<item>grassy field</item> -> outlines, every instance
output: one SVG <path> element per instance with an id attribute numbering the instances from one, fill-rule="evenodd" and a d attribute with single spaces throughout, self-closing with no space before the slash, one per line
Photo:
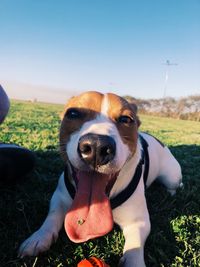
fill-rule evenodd
<path id="1" fill-rule="evenodd" d="M 59 176 L 64 166 L 58 154 L 58 143 L 59 115 L 63 107 L 59 105 L 21 102 L 13 101 L 10 113 L 3 125 L 0 126 L 0 141 L 16 143 L 35 151 L 37 157 L 37 161 L 35 169 L 24 182 L 14 187 L 8 186 L 0 187 L 0 266 L 45 266 L 68 266 L 75 267 L 78 261 L 85 257 L 95 255 L 104 259 L 112 267 L 116 267 L 118 261 L 121 256 L 124 241 L 121 233 L 117 227 L 107 236 L 79 245 L 71 243 L 62 229 L 58 240 L 49 251 L 37 257 L 21 259 L 17 259 L 17 251 L 21 242 L 40 226 L 48 211 L 49 201 L 54 190 Z M 200 185 L 200 122 L 183 121 L 166 118 L 161 118 L 141 115 L 142 124 L 141 129 L 153 134 L 170 147 L 173 153 L 179 161 L 182 167 L 183 173 L 184 189 L 178 191 L 176 196 L 172 197 L 158 184 L 152 185 L 146 192 L 152 226 L 152 230 L 145 247 L 145 259 L 148 267 L 165 267 L 169 266 L 178 267 L 195 267 L 200 266 L 200 199 L 199 195 Z"/>

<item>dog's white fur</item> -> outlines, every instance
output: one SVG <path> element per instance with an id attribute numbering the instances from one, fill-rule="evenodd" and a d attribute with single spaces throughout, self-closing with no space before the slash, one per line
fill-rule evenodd
<path id="1" fill-rule="evenodd" d="M 106 135 L 112 137 L 115 141 L 117 145 L 116 148 L 116 155 L 114 161 L 109 164 L 103 165 L 98 167 L 98 171 L 102 172 L 103 173 L 110 173 L 112 169 L 113 166 L 115 171 L 121 170 L 122 166 L 125 164 L 126 160 L 130 157 L 131 153 L 127 145 L 123 143 L 118 131 L 117 130 L 116 126 L 106 117 L 103 115 L 101 115 L 99 116 L 93 120 L 84 123 L 80 130 L 72 134 L 70 138 L 70 140 L 67 145 L 67 154 L 69 158 L 72 165 L 78 169 L 82 166 L 82 161 L 79 156 L 77 151 L 78 143 L 79 139 L 83 136 L 89 133 L 104 135 Z"/>
<path id="2" fill-rule="evenodd" d="M 145 241 L 150 231 L 150 222 L 146 202 L 144 184 L 142 177 L 136 189 L 136 190 L 128 200 L 120 206 L 113 210 L 113 216 L 114 220 L 121 228 L 125 237 L 124 255 L 120 261 L 120 266 L 127 267 L 145 267 L 144 256 L 144 247 Z M 102 116 L 87 122 L 82 126 L 80 130 L 72 135 L 66 147 L 67 152 L 72 164 L 79 168 L 79 156 L 77 152 L 77 144 L 80 137 L 87 133 L 91 133 L 106 134 L 113 137 L 117 145 L 117 155 L 115 159 L 115 166 L 121 170 L 117 179 L 110 193 L 111 198 L 127 186 L 132 178 L 141 156 L 141 145 L 138 138 L 137 147 L 133 157 L 130 158 L 130 152 L 127 146 L 123 142 L 114 124 L 106 116 L 109 103 L 106 98 L 102 105 Z M 57 188 L 54 193 L 50 203 L 50 209 L 46 219 L 38 231 L 37 231 L 21 244 L 19 252 L 19 256 L 23 257 L 27 255 L 32 256 L 47 250 L 56 239 L 61 228 L 67 211 L 72 204 L 72 200 L 65 186 L 63 173 L 59 180 Z M 149 145 L 150 167 L 147 182 L 148 187 L 157 177 L 164 184 L 171 194 L 175 193 L 177 188 L 181 185 L 182 176 L 180 166 L 167 147 L 163 148 L 156 139 L 146 134 L 141 133 L 147 141 Z M 108 173 L 107 169 L 101 171 Z"/>

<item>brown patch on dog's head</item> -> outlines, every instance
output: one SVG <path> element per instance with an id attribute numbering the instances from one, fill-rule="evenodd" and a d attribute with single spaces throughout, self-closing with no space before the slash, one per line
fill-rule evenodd
<path id="1" fill-rule="evenodd" d="M 136 149 L 138 133 L 138 127 L 140 126 L 140 122 L 136 113 L 137 113 L 137 109 L 136 105 L 131 104 L 123 98 L 118 96 L 114 94 L 108 93 L 110 94 L 107 94 L 109 104 L 108 113 L 109 118 L 110 118 L 114 121 L 122 139 L 125 144 L 127 144 L 130 150 L 134 155 L 134 153 Z"/>
<path id="2" fill-rule="evenodd" d="M 94 119 L 100 111 L 101 109 L 101 103 L 103 96 L 103 94 L 93 91 L 89 91 L 78 96 L 72 97 L 65 106 L 64 111 L 61 116 L 62 120 L 60 131 L 60 148 L 61 154 L 65 161 L 67 160 L 66 150 L 65 152 L 66 145 L 72 133 L 76 131 L 81 128 L 82 125 L 87 121 Z"/>

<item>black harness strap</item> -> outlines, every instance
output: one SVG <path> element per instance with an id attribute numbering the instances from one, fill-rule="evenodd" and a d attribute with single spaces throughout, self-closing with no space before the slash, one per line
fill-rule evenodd
<path id="1" fill-rule="evenodd" d="M 115 197 L 110 199 L 111 207 L 113 209 L 117 208 L 119 206 L 129 199 L 136 189 L 139 183 L 140 179 L 142 175 L 142 168 L 144 164 L 144 174 L 143 172 L 144 185 L 146 185 L 146 183 L 149 171 L 149 161 L 148 144 L 144 138 L 140 135 L 139 137 L 141 142 L 142 148 L 142 155 L 139 163 L 138 164 L 134 175 L 127 187 L 123 190 L 116 196 Z M 64 174 L 64 178 L 65 184 L 69 193 L 72 198 L 73 199 L 74 199 L 76 191 L 74 187 L 70 181 L 68 177 L 68 174 L 67 167 L 65 167 Z"/>
<path id="2" fill-rule="evenodd" d="M 68 171 L 67 166 L 65 166 L 64 173 L 64 181 L 67 189 L 72 199 L 76 198 L 75 197 L 75 195 L 76 191 L 75 188 L 69 179 L 68 175 Z"/>
<path id="3" fill-rule="evenodd" d="M 142 145 L 144 156 L 144 172 L 143 177 L 145 187 L 146 185 L 146 184 L 149 172 L 149 160 L 148 145 L 147 141 L 146 141 L 142 135 L 138 136 L 140 137 L 140 140 Z"/>
<path id="4" fill-rule="evenodd" d="M 126 188 L 123 190 L 116 196 L 112 199 L 111 197 L 110 201 L 112 209 L 114 209 L 122 204 L 129 199 L 136 189 L 139 183 L 140 179 L 142 175 L 142 167 L 144 164 L 144 172 L 143 177 L 144 181 L 144 185 L 146 185 L 149 169 L 149 159 L 148 148 L 148 144 L 144 138 L 140 135 L 139 136 L 142 147 L 142 154 L 141 159 L 137 166 L 135 173 L 132 179 Z"/>
<path id="5" fill-rule="evenodd" d="M 133 194 L 137 187 L 139 183 L 142 173 L 142 164 L 143 161 L 142 158 L 137 166 L 135 173 L 131 181 L 125 189 L 123 190 L 117 195 L 113 198 L 110 199 L 111 207 L 113 209 L 117 208 L 119 206 L 129 199 L 132 194 Z"/>

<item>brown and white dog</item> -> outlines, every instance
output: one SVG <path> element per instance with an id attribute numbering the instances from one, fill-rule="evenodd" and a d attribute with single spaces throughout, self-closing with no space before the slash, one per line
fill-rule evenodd
<path id="1" fill-rule="evenodd" d="M 69 100 L 65 110 L 60 131 L 60 143 L 61 153 L 67 166 L 65 171 L 60 177 L 57 188 L 51 200 L 49 213 L 41 228 L 21 244 L 18 256 L 35 255 L 47 250 L 56 239 L 63 224 L 70 239 L 74 242 L 83 242 L 106 234 L 112 229 L 114 221 L 120 226 L 125 237 L 124 255 L 120 261 L 120 266 L 129 267 L 145 267 L 144 256 L 144 247 L 145 241 L 150 231 L 150 224 L 145 195 L 145 185 L 147 187 L 157 178 L 163 183 L 171 194 L 175 193 L 177 188 L 182 184 L 181 168 L 167 147 L 163 146 L 158 140 L 147 134 L 137 132 L 140 122 L 137 116 L 137 107 L 129 103 L 124 99 L 114 94 L 103 94 L 96 92 L 86 92 Z M 144 150 L 147 150 L 149 159 L 147 172 L 145 165 Z M 146 185 L 143 178 L 146 171 Z M 146 148 L 141 144 L 145 142 Z"/>

